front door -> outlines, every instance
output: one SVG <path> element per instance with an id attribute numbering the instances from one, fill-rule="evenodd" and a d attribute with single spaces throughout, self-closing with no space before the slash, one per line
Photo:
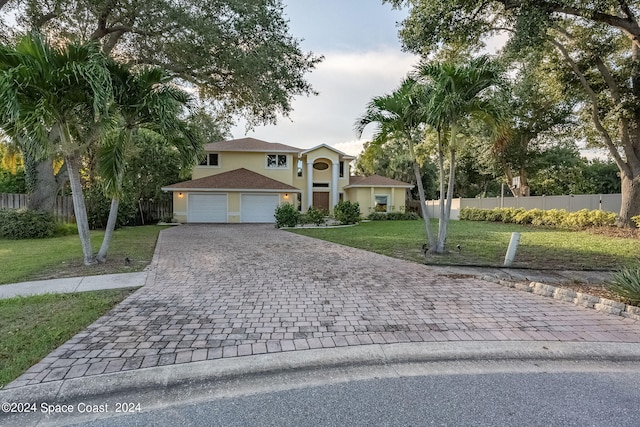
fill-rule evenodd
<path id="1" fill-rule="evenodd" d="M 314 192 L 313 195 L 313 207 L 316 209 L 323 209 L 327 211 L 329 211 L 330 210 L 329 205 L 329 201 L 330 193 L 328 192 Z"/>

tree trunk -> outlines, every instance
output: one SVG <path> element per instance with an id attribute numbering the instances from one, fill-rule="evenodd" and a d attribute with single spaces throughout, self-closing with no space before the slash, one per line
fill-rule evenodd
<path id="1" fill-rule="evenodd" d="M 445 246 L 450 215 L 451 211 L 455 180 L 455 172 L 456 154 L 454 149 L 450 149 L 450 165 L 448 186 L 446 198 L 446 206 L 443 218 L 441 220 L 441 226 L 439 227 L 438 240 L 436 251 L 436 253 L 441 254 L 445 252 Z"/>
<path id="2" fill-rule="evenodd" d="M 52 161 L 50 159 L 36 163 L 34 170 L 34 176 L 30 179 L 31 183 L 29 191 L 28 202 L 29 209 L 39 210 L 54 213 L 54 210 L 59 187 L 54 174 Z"/>
<path id="3" fill-rule="evenodd" d="M 426 204 L 426 200 L 420 167 L 418 163 L 413 140 L 411 133 L 406 135 L 409 147 L 409 152 L 411 159 L 418 190 L 421 206 L 421 211 L 424 223 L 429 246 L 429 251 L 432 252 L 435 248 L 436 240 L 431 230 L 430 219 Z"/>
<path id="4" fill-rule="evenodd" d="M 616 224 L 619 227 L 625 228 L 636 227 L 635 223 L 631 219 L 631 218 L 640 214 L 640 177 L 630 178 L 626 173 L 621 173 L 621 184 L 622 200 L 621 209 Z"/>
<path id="5" fill-rule="evenodd" d="M 529 197 L 530 195 L 530 187 L 528 181 L 528 176 L 526 171 L 523 167 L 522 169 L 521 167 L 519 177 L 520 175 L 520 190 L 519 192 L 521 197 Z"/>
<path id="6" fill-rule="evenodd" d="M 107 254 L 113 234 L 115 227 L 118 213 L 119 199 L 114 197 L 111 201 L 111 204 L 107 223 L 101 247 L 97 255 L 97 261 L 100 263 L 105 263 Z"/>
<path id="7" fill-rule="evenodd" d="M 425 229 L 429 244 L 429 251 L 433 252 L 435 248 L 435 240 L 432 231 L 431 232 L 430 218 L 427 210 L 426 201 L 419 164 L 418 165 L 417 160 L 413 160 L 413 166 L 414 172 L 417 182 L 418 190 L 421 206 L 421 211 L 425 226 Z"/>
<path id="8" fill-rule="evenodd" d="M 94 265 L 96 262 L 93 256 L 87 215 L 83 192 L 80 180 L 79 167 L 79 162 L 76 155 L 70 155 L 65 157 L 70 183 L 75 214 L 79 237 L 81 242 L 84 260 L 84 265 Z"/>
<path id="9" fill-rule="evenodd" d="M 446 187 L 445 184 L 444 159 L 444 150 L 441 139 L 441 134 L 439 131 L 438 136 L 438 160 L 440 192 L 439 197 L 439 208 L 438 231 L 437 243 L 434 252 L 439 253 L 443 252 L 440 247 L 440 237 L 443 233 L 443 230 L 445 226 L 445 221 L 444 221 L 446 209 L 445 204 Z"/>

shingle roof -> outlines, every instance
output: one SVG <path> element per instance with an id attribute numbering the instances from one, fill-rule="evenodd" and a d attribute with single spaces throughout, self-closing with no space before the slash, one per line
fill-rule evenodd
<path id="1" fill-rule="evenodd" d="M 372 175 L 367 177 L 361 176 L 350 176 L 349 184 L 344 188 L 355 187 L 369 187 L 378 186 L 395 187 L 399 187 L 412 188 L 414 185 L 397 180 L 377 175 Z"/>
<path id="2" fill-rule="evenodd" d="M 302 151 L 302 149 L 278 143 L 272 143 L 248 137 L 239 139 L 209 143 L 204 146 L 204 151 L 242 151 L 265 152 L 277 152 L 298 153 Z"/>
<path id="3" fill-rule="evenodd" d="M 178 183 L 162 187 L 162 189 L 171 191 L 195 189 L 226 189 L 230 190 L 237 189 L 262 190 L 279 190 L 293 192 L 300 191 L 292 186 L 267 177 L 243 168 L 193 180 Z"/>

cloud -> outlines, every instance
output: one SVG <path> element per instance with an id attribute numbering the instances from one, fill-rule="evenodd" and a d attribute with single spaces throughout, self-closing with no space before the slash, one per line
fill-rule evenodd
<path id="1" fill-rule="evenodd" d="M 294 110 L 289 118 L 282 118 L 276 126 L 261 126 L 248 133 L 249 136 L 273 142 L 278 142 L 302 148 L 308 148 L 324 143 L 348 152 L 340 147 L 349 147 L 349 154 L 355 155 L 359 153 L 354 151 L 366 140 L 371 137 L 375 127 L 367 128 L 361 139 L 357 139 L 354 130 L 354 123 L 365 110 L 367 104 L 373 97 L 389 93 L 395 89 L 406 75 L 418 61 L 416 56 L 390 49 L 361 52 L 330 52 L 324 54 L 326 58 L 308 78 L 319 95 L 310 97 L 298 97 L 293 104 Z M 244 136 L 244 122 L 240 122 L 232 131 L 234 137 Z"/>
<path id="2" fill-rule="evenodd" d="M 346 154 L 354 156 L 358 156 L 362 151 L 365 140 L 361 139 L 360 140 L 354 139 L 354 140 L 343 142 L 336 143 L 331 146 L 341 151 Z"/>

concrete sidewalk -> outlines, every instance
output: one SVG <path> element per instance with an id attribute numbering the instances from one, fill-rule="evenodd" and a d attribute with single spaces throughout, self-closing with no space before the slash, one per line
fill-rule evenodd
<path id="1" fill-rule="evenodd" d="M 64 293 L 81 292 L 110 289 L 131 288 L 144 286 L 147 278 L 147 271 L 142 272 L 115 274 L 93 276 L 66 278 L 34 281 L 10 284 L 4 285 L 0 285 L 0 299 L 12 298 L 18 296 L 25 296 L 38 295 L 52 293 Z"/>

